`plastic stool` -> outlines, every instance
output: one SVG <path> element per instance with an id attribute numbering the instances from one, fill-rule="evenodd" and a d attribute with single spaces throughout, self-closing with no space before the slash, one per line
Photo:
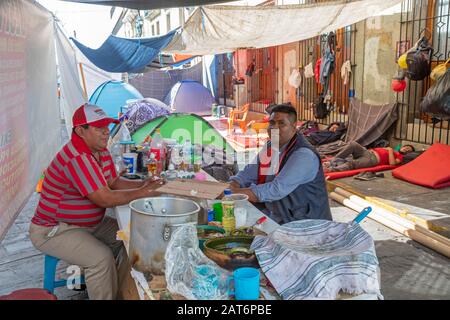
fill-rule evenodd
<path id="1" fill-rule="evenodd" d="M 45 255 L 44 266 L 44 289 L 48 290 L 49 292 L 53 294 L 55 288 L 59 287 L 63 287 L 67 285 L 67 279 L 61 279 L 57 280 L 55 279 L 56 275 L 56 268 L 58 263 L 60 259 L 49 255 Z M 80 284 L 85 284 L 84 276 L 80 276 Z"/>
<path id="2" fill-rule="evenodd" d="M 0 295 L 0 300 L 57 300 L 57 297 L 53 294 L 49 293 L 47 290 L 39 288 L 28 288 L 30 289 L 25 289 L 17 290 L 7 295 L 1 296 Z"/>

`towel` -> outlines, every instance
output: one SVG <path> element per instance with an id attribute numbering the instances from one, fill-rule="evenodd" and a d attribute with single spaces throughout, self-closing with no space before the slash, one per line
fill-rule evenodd
<path id="1" fill-rule="evenodd" d="M 324 220 L 313 220 L 294 221 L 281 226 L 269 236 L 256 236 L 251 246 L 255 252 L 261 268 L 280 296 L 286 300 L 313 299 L 336 299 L 341 290 L 346 293 L 356 295 L 366 293 L 375 294 L 382 300 L 378 276 L 378 265 L 373 238 L 356 223 L 347 224 Z"/>

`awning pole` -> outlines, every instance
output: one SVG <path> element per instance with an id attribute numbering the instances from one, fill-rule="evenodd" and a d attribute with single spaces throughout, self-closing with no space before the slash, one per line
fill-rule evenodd
<path id="1" fill-rule="evenodd" d="M 83 70 L 82 63 L 79 63 L 79 66 L 82 79 L 83 89 L 83 94 L 86 101 L 88 100 L 86 85 L 84 72 Z"/>

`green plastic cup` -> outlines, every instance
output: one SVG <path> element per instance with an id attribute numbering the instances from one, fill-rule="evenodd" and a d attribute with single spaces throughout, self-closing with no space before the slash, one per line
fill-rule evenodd
<path id="1" fill-rule="evenodd" d="M 215 222 L 216 221 L 222 222 L 222 214 L 223 216 L 222 207 L 222 203 L 220 202 L 213 204 L 213 209 L 215 213 L 214 218 Z"/>

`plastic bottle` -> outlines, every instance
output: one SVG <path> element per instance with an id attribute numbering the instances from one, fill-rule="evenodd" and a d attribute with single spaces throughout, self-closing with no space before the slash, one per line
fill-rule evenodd
<path id="1" fill-rule="evenodd" d="M 184 167 L 183 169 L 187 171 L 192 163 L 192 148 L 191 141 L 188 139 L 187 138 L 183 146 L 183 161 Z"/>
<path id="2" fill-rule="evenodd" d="M 155 154 L 155 159 L 157 160 L 158 164 L 158 173 L 160 173 L 165 170 L 165 146 L 164 141 L 160 133 L 160 129 L 158 128 L 155 133 L 152 140 L 151 141 L 150 148 L 150 152 Z"/>
<path id="3" fill-rule="evenodd" d="M 222 224 L 225 231 L 228 235 L 235 229 L 235 224 L 234 208 L 235 204 L 233 198 L 232 200 L 231 195 L 232 193 L 230 189 L 225 189 L 224 192 L 224 197 L 222 200 Z"/>
<path id="4" fill-rule="evenodd" d="M 157 168 L 157 163 L 156 156 L 154 153 L 150 153 L 150 156 L 147 162 L 146 166 L 147 164 L 148 175 L 151 176 L 156 176 L 158 175 Z"/>
<path id="5" fill-rule="evenodd" d="M 167 173 L 166 171 L 166 176 L 168 181 L 174 180 L 178 178 L 178 174 L 176 170 L 175 169 L 174 165 L 172 163 L 170 164 L 169 165 Z"/>
<path id="6" fill-rule="evenodd" d="M 192 158 L 193 162 L 193 171 L 196 173 L 200 171 L 201 170 L 202 160 L 202 147 L 196 144 L 193 147 L 193 154 Z"/>

